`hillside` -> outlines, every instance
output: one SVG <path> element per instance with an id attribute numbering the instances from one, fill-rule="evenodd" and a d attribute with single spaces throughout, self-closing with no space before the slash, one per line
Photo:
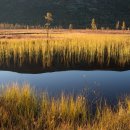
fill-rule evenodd
<path id="1" fill-rule="evenodd" d="M 128 26 L 129 25 L 130 27 L 130 0 L 123 0 L 125 1 L 119 0 L 0 0 L 0 22 L 16 23 L 23 24 L 28 24 L 33 25 L 44 24 L 43 17 L 43 16 L 47 11 L 51 11 L 53 13 L 54 19 L 53 25 L 61 25 L 68 28 L 68 24 L 71 23 L 73 24 L 75 28 L 82 28 L 87 26 L 89 27 L 91 19 L 95 18 L 98 24 L 98 27 L 104 26 L 106 27 L 108 26 L 113 27 L 115 26 L 115 22 L 118 20 L 122 21 L 125 20 Z"/>

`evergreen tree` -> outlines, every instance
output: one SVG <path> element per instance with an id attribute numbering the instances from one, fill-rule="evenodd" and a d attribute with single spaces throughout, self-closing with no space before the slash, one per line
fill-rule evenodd
<path id="1" fill-rule="evenodd" d="M 71 24 L 69 24 L 69 28 L 70 30 L 73 29 L 73 25 Z"/>
<path id="2" fill-rule="evenodd" d="M 97 28 L 97 26 L 94 18 L 93 17 L 91 24 L 91 28 L 94 30 L 98 29 Z"/>
<path id="3" fill-rule="evenodd" d="M 119 30 L 120 24 L 119 20 L 116 24 L 116 30 Z"/>
<path id="4" fill-rule="evenodd" d="M 126 29 L 126 25 L 125 21 L 123 21 L 122 25 L 121 29 L 122 27 L 122 30 L 125 30 Z"/>

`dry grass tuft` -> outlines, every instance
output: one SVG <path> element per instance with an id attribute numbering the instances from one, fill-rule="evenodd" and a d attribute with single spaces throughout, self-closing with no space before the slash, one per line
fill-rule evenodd
<path id="1" fill-rule="evenodd" d="M 130 101 L 127 97 L 123 104 L 120 102 L 116 110 L 115 110 L 110 107 L 106 105 L 101 109 L 101 108 L 97 106 L 96 114 L 92 116 L 92 114 L 89 109 L 90 109 L 85 98 L 82 96 L 78 96 L 75 98 L 72 96 L 66 96 L 63 94 L 57 99 L 53 98 L 49 98 L 47 94 L 43 93 L 42 99 L 41 97 L 37 97 L 35 93 L 34 93 L 29 85 L 18 86 L 17 84 L 13 84 L 13 85 L 6 88 L 2 90 L 0 97 L 0 129 L 3 130 L 40 130 L 44 129 L 51 130 L 61 130 L 59 129 L 68 130 L 122 130 L 130 130 Z"/>

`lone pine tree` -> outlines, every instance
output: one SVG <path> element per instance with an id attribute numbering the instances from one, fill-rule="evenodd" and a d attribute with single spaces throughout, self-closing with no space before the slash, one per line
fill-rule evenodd
<path id="1" fill-rule="evenodd" d="M 97 26 L 94 18 L 93 17 L 91 24 L 91 28 L 94 30 L 98 29 L 97 28 Z"/>
<path id="2" fill-rule="evenodd" d="M 122 30 L 125 30 L 126 29 L 126 25 L 125 21 L 123 21 L 122 25 L 121 29 L 122 27 Z"/>
<path id="3" fill-rule="evenodd" d="M 119 30 L 120 26 L 120 22 L 118 21 L 117 20 L 116 26 L 116 30 Z"/>

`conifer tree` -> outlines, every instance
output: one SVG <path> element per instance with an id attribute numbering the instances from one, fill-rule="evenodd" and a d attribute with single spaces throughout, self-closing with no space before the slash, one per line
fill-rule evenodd
<path id="1" fill-rule="evenodd" d="M 116 30 L 119 30 L 120 24 L 119 20 L 118 22 L 117 20 L 116 26 Z"/>
<path id="2" fill-rule="evenodd" d="M 94 18 L 93 17 L 91 24 L 91 28 L 94 30 L 98 29 L 97 28 L 97 26 Z"/>
<path id="3" fill-rule="evenodd" d="M 125 30 L 126 29 L 126 25 L 125 21 L 123 21 L 122 25 L 121 29 L 122 27 L 122 30 Z"/>
<path id="4" fill-rule="evenodd" d="M 69 29 L 72 30 L 73 29 L 73 25 L 71 24 L 69 24 Z"/>

